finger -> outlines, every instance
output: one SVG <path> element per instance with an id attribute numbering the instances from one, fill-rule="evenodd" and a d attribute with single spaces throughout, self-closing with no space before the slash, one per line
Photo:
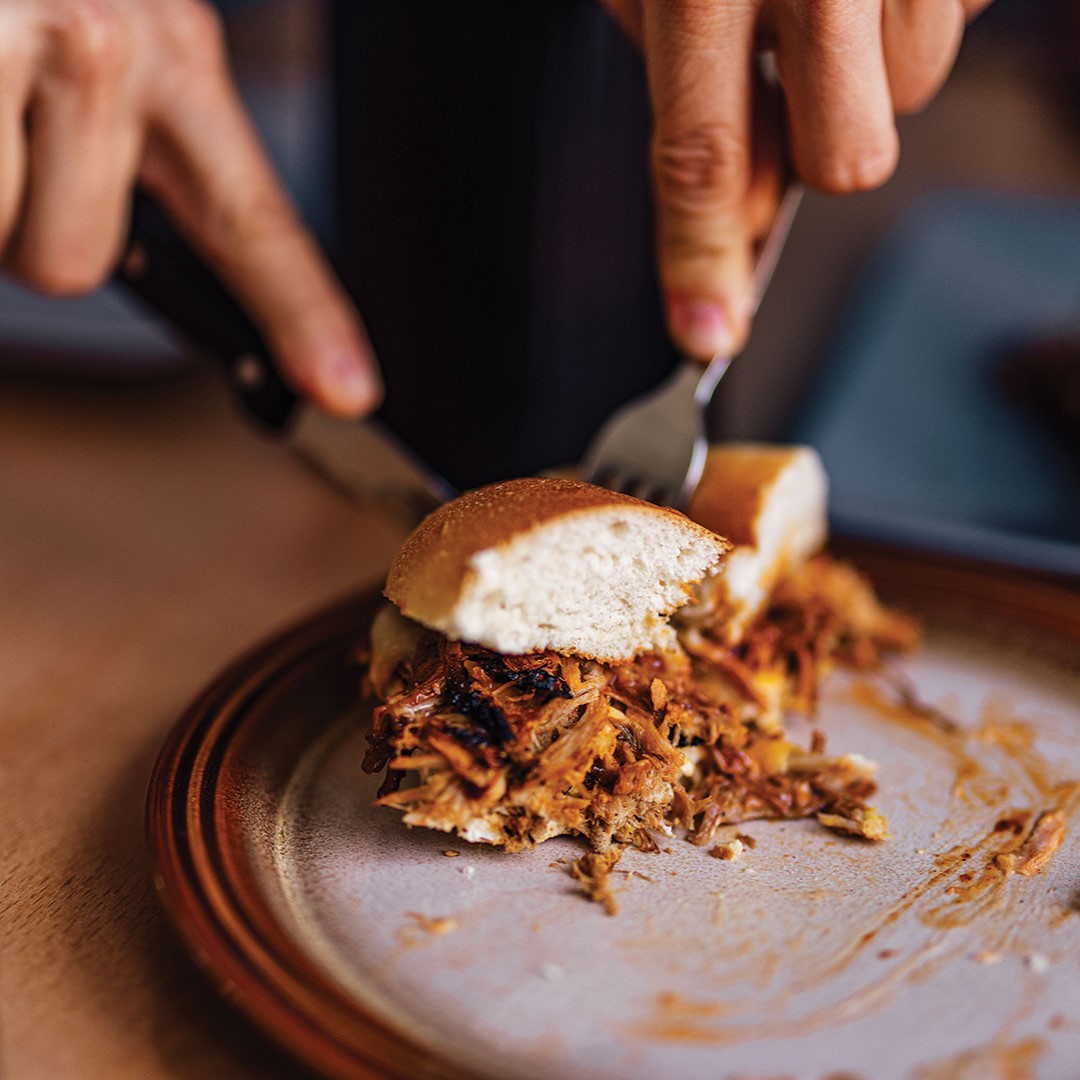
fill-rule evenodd
<path id="1" fill-rule="evenodd" d="M 0 159 L 0 255 L 6 255 L 23 196 L 25 180 L 26 164 L 25 95 L 21 92 L 12 92 L 0 69 Z"/>
<path id="2" fill-rule="evenodd" d="M 6 32 L 0 36 L 0 258 L 6 252 L 23 197 L 27 158 L 26 135 L 26 115 L 32 88 L 32 75 L 37 58 L 36 37 L 33 28 L 22 22 L 13 24 L 9 21 L 2 27 Z"/>
<path id="3" fill-rule="evenodd" d="M 844 193 L 872 188 L 884 182 L 894 171 L 898 155 L 898 141 L 883 56 L 880 3 L 849 3 L 844 0 L 823 0 L 807 5 L 786 0 L 777 15 L 778 60 L 788 104 L 791 148 L 795 164 L 803 180 L 827 192 Z"/>
<path id="4" fill-rule="evenodd" d="M 778 87 L 770 85 L 759 75 L 754 82 L 752 154 L 751 178 L 746 199 L 744 214 L 755 251 L 767 233 L 774 219 L 790 169 L 786 153 L 786 122 L 782 93 Z"/>
<path id="5" fill-rule="evenodd" d="M 952 67 L 962 38 L 966 19 L 965 11 L 960 0 L 885 0 L 882 15 L 882 40 L 890 90 L 894 111 L 899 114 L 915 112 L 923 108 L 939 90 Z"/>
<path id="6" fill-rule="evenodd" d="M 641 0 L 601 0 L 602 5 L 613 19 L 636 45 L 640 48 L 643 42 L 643 17 Z"/>
<path id="7" fill-rule="evenodd" d="M 699 0 L 647 4 L 644 9 L 644 35 L 647 72 L 654 113 L 652 160 L 656 196 L 659 270 L 670 332 L 675 342 L 688 354 L 701 360 L 736 348 L 745 337 L 747 318 L 743 307 L 749 279 L 748 233 L 742 212 L 750 178 L 751 98 L 751 64 L 756 8 L 752 2 L 704 3 Z"/>
<path id="8" fill-rule="evenodd" d="M 194 49 L 193 70 L 199 73 L 180 109 L 167 96 L 157 101 L 140 179 L 158 198 L 235 293 L 265 337 L 289 385 L 329 411 L 350 416 L 366 413 L 376 406 L 382 394 L 374 356 L 356 312 L 282 189 L 227 75 L 220 42 L 185 36 L 185 49 Z"/>
<path id="9" fill-rule="evenodd" d="M 26 122 L 27 139 L 25 183 L 18 206 L 19 220 L 4 255 L 7 266 L 30 284 L 52 294 L 67 295 L 90 291 L 103 281 L 118 256 L 124 232 L 128 195 L 135 169 L 138 140 L 135 119 L 128 109 L 124 85 L 129 69 L 127 45 L 121 25 L 107 17 L 67 20 L 58 27 L 46 27 L 38 79 L 33 91 Z M 18 155 L 22 138 L 13 141 Z"/>

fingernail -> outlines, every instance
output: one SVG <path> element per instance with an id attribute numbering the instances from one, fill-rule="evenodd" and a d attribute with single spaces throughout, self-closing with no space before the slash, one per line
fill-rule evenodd
<path id="1" fill-rule="evenodd" d="M 668 319 L 671 332 L 677 343 L 688 353 L 696 358 L 708 359 L 720 352 L 730 351 L 733 342 L 729 322 L 723 309 L 714 302 L 672 296 L 668 302 Z"/>
<path id="2" fill-rule="evenodd" d="M 332 368 L 333 378 L 337 391 L 348 400 L 347 405 L 370 405 L 381 396 L 381 385 L 370 364 L 357 354 L 345 353 L 337 356 L 333 362 Z"/>

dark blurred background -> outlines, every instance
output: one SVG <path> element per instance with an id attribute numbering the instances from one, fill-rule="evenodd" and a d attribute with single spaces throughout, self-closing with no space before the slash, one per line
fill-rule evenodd
<path id="1" fill-rule="evenodd" d="M 224 4 L 236 69 L 246 98 L 283 176 L 356 295 L 388 374 L 387 420 L 457 483 L 466 485 L 573 460 L 611 405 L 654 383 L 675 360 L 661 328 L 654 287 L 645 156 L 648 128 L 639 62 L 589 0 L 548 0 L 458 5 L 268 0 Z M 1080 6 L 1072 0 L 999 0 L 971 27 L 953 77 L 924 114 L 901 121 L 902 159 L 896 178 L 879 191 L 849 198 L 808 197 L 744 355 L 726 378 L 713 416 L 719 437 L 805 439 L 820 448 L 833 479 L 833 519 L 845 531 L 1080 573 Z M 52 303 L 0 282 L 0 368 L 96 379 L 182 377 L 195 361 L 181 343 L 111 287 L 81 301 Z"/>

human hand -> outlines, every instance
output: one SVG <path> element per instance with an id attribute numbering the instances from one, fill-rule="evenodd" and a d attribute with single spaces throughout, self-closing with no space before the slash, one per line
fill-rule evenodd
<path id="1" fill-rule="evenodd" d="M 231 80 L 221 28 L 213 9 L 201 0 L 0 0 L 0 250 L 5 271 L 38 290 L 61 297 L 90 291 L 104 281 L 123 252 L 133 185 L 150 191 L 236 295 L 264 335 L 289 385 L 327 410 L 344 415 L 364 414 L 378 403 L 381 391 L 374 357 L 358 316 L 276 178 Z"/>
<path id="2" fill-rule="evenodd" d="M 894 116 L 919 109 L 932 98 L 952 68 L 965 25 L 990 0 L 601 0 L 604 5 L 643 50 L 654 117 L 652 158 L 657 214 L 659 271 L 669 330 L 677 346 L 700 360 L 740 348 L 748 330 L 746 300 L 754 243 L 767 229 L 779 190 L 779 140 L 786 138 L 794 167 L 803 181 L 826 192 L 849 193 L 879 186 L 894 172 L 899 153 Z M 757 52 L 774 50 L 786 101 L 786 134 L 762 97 L 754 78 Z"/>

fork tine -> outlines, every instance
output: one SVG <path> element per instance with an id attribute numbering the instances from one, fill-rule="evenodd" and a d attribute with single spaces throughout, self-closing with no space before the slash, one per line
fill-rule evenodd
<path id="1" fill-rule="evenodd" d="M 613 468 L 601 469 L 590 481 L 608 488 L 657 505 L 674 505 L 674 498 L 669 488 L 648 478 Z"/>
<path id="2" fill-rule="evenodd" d="M 674 505 L 671 497 L 669 489 L 661 483 L 652 482 L 642 485 L 642 493 L 639 497 L 646 501 L 662 506 Z"/>
<path id="3" fill-rule="evenodd" d="M 632 494 L 638 481 L 634 475 L 628 472 L 620 470 L 613 466 L 601 471 L 596 482 L 615 491 L 627 494 Z"/>
<path id="4" fill-rule="evenodd" d="M 623 482 L 629 478 L 615 467 L 609 464 L 585 476 L 585 481 L 617 491 L 624 491 Z"/>
<path id="5" fill-rule="evenodd" d="M 656 484 L 644 477 L 633 477 L 629 487 L 624 489 L 626 493 L 644 501 L 652 501 L 652 497 Z"/>
<path id="6" fill-rule="evenodd" d="M 651 501 L 686 510 L 701 475 L 707 451 L 706 409 L 716 387 L 731 363 L 730 356 L 717 355 L 706 367 L 687 359 L 655 389 L 617 409 L 591 440 L 583 459 L 585 476 L 591 481 Z M 801 197 L 800 185 L 789 184 L 767 239 L 757 257 L 748 302 L 754 311 L 771 276 Z"/>

